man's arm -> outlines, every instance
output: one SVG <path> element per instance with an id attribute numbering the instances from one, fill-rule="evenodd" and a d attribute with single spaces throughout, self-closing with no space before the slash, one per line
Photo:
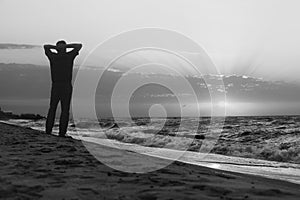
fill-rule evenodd
<path id="1" fill-rule="evenodd" d="M 71 43 L 73 44 L 68 44 L 67 43 L 66 48 L 73 48 L 74 51 L 75 49 L 78 53 L 81 49 L 82 47 L 82 44 L 78 43 Z"/>
<path id="2" fill-rule="evenodd" d="M 54 53 L 50 51 L 52 50 L 50 49 L 55 49 L 56 51 L 56 46 L 54 45 L 49 44 L 45 44 L 44 46 L 45 54 L 48 56 Z"/>

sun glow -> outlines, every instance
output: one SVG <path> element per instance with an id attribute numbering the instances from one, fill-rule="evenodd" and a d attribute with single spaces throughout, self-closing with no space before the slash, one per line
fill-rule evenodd
<path id="1" fill-rule="evenodd" d="M 228 108 L 229 107 L 229 103 L 226 101 L 222 101 L 218 102 L 217 106 L 223 108 Z"/>

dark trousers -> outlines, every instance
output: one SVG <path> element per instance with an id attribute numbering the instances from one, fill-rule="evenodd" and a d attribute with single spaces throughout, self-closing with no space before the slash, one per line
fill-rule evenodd
<path id="1" fill-rule="evenodd" d="M 51 93 L 50 106 L 47 117 L 46 124 L 46 133 L 50 134 L 54 125 L 56 112 L 59 101 L 61 104 L 61 113 L 59 125 L 59 134 L 61 135 L 65 135 L 67 131 L 69 119 L 69 113 L 72 94 L 72 86 L 71 84 L 59 83 L 53 83 L 52 86 Z"/>

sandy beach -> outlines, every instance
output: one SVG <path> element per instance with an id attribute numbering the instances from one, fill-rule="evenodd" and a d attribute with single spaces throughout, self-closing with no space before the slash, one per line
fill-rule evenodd
<path id="1" fill-rule="evenodd" d="M 300 186 L 292 183 L 249 175 L 240 174 L 175 162 L 167 167 L 154 172 L 143 174 L 136 174 L 121 172 L 110 168 L 100 162 L 91 155 L 86 149 L 82 142 L 71 138 L 66 139 L 44 134 L 43 132 L 21 127 L 0 123 L 0 131 L 1 135 L 0 146 L 0 180 L 0 198 L 7 199 L 124 199 L 143 199 L 147 200 L 166 199 L 267 199 L 300 199 Z M 111 147 L 110 151 L 118 151 Z M 107 151 L 107 147 L 103 147 Z"/>

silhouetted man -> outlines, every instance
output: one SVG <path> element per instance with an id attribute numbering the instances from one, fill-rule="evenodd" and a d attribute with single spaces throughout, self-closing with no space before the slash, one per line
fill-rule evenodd
<path id="1" fill-rule="evenodd" d="M 47 117 L 46 126 L 46 133 L 51 134 L 55 119 L 56 112 L 57 106 L 60 101 L 61 104 L 61 113 L 59 125 L 59 136 L 64 137 L 66 136 L 69 118 L 69 112 L 72 93 L 72 79 L 73 63 L 75 58 L 79 53 L 80 49 L 82 48 L 82 44 L 68 44 L 62 40 L 57 42 L 55 46 L 53 45 L 44 45 L 45 54 L 48 58 L 50 62 L 51 73 L 52 85 L 51 93 L 50 106 Z M 67 48 L 71 48 L 74 50 L 67 52 Z M 51 49 L 56 50 L 56 52 L 52 52 Z"/>

